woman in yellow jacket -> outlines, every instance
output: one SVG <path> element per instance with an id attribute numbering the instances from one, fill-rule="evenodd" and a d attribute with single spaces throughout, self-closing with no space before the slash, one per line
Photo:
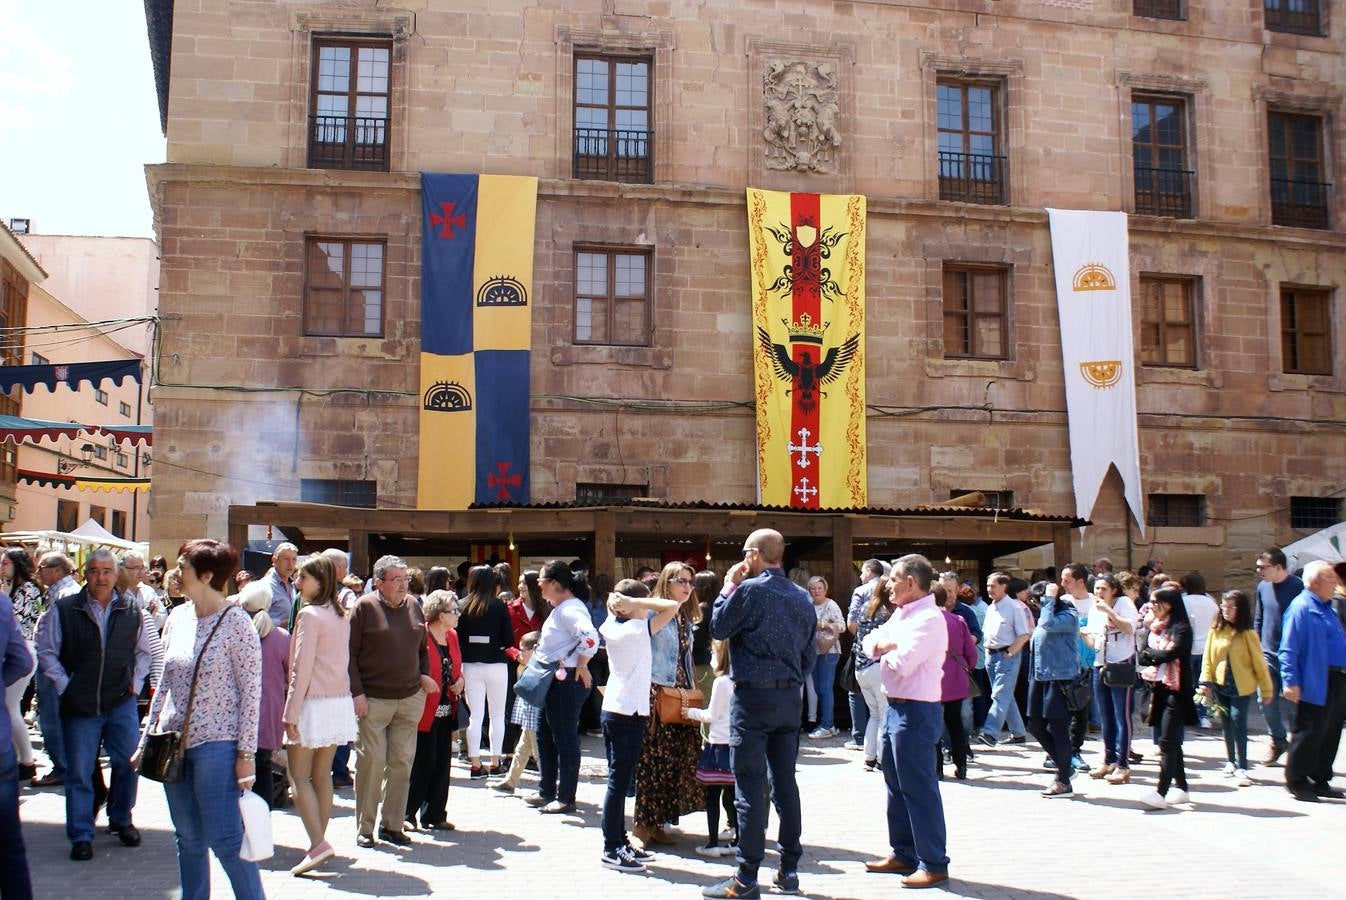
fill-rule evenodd
<path id="1" fill-rule="evenodd" d="M 1253 693 L 1260 690 L 1263 698 L 1272 698 L 1272 684 L 1252 617 L 1250 600 L 1243 591 L 1234 590 L 1224 593 L 1220 608 L 1221 614 L 1212 627 L 1203 655 L 1200 679 L 1201 689 L 1207 698 L 1229 708 L 1221 720 L 1228 761 L 1223 768 L 1223 776 L 1236 778 L 1239 787 L 1252 784 L 1247 772 L 1248 713 Z"/>

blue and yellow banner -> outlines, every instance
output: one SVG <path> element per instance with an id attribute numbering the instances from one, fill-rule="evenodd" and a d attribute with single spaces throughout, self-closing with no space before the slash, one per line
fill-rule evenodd
<path id="1" fill-rule="evenodd" d="M 422 173 L 423 220 L 421 397 L 418 507 L 461 510 L 473 503 L 525 503 L 529 501 L 529 422 L 532 274 L 537 182 L 533 177 Z"/>

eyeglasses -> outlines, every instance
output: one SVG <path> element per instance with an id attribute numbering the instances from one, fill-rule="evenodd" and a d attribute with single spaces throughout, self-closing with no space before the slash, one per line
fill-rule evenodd
<path id="1" fill-rule="evenodd" d="M 745 555 L 752 552 L 761 552 L 761 548 L 756 547 L 752 546 L 747 546 L 743 548 L 743 552 Z"/>
<path id="2" fill-rule="evenodd" d="M 688 586 L 693 585 L 693 580 L 683 577 L 679 577 L 675 578 L 670 578 L 669 581 L 671 583 Z"/>
<path id="3" fill-rule="evenodd" d="M 1272 567 L 1269 564 L 1261 563 L 1259 562 L 1254 565 L 1255 570 L 1261 570 Z"/>

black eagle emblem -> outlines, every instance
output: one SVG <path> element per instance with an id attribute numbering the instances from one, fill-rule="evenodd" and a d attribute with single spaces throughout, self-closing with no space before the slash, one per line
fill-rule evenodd
<path id="1" fill-rule="evenodd" d="M 810 414 L 817 405 L 817 396 L 827 397 L 821 386 L 830 384 L 840 377 L 859 349 L 859 334 L 853 335 L 842 344 L 828 349 L 820 362 L 814 363 L 812 350 L 804 350 L 798 363 L 794 361 L 787 347 L 773 342 L 765 329 L 758 325 L 758 338 L 762 349 L 770 359 L 777 378 L 792 385 L 787 395 L 798 389 L 800 408 L 806 414 Z"/>

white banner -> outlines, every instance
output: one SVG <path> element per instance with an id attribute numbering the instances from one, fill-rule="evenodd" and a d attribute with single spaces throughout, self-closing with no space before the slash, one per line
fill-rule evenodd
<path id="1" fill-rule="evenodd" d="M 1110 465 L 1116 465 L 1124 485 L 1124 497 L 1143 535 L 1144 525 L 1138 443 L 1127 222 L 1126 213 L 1048 209 L 1060 325 L 1076 515 L 1088 519 Z"/>

